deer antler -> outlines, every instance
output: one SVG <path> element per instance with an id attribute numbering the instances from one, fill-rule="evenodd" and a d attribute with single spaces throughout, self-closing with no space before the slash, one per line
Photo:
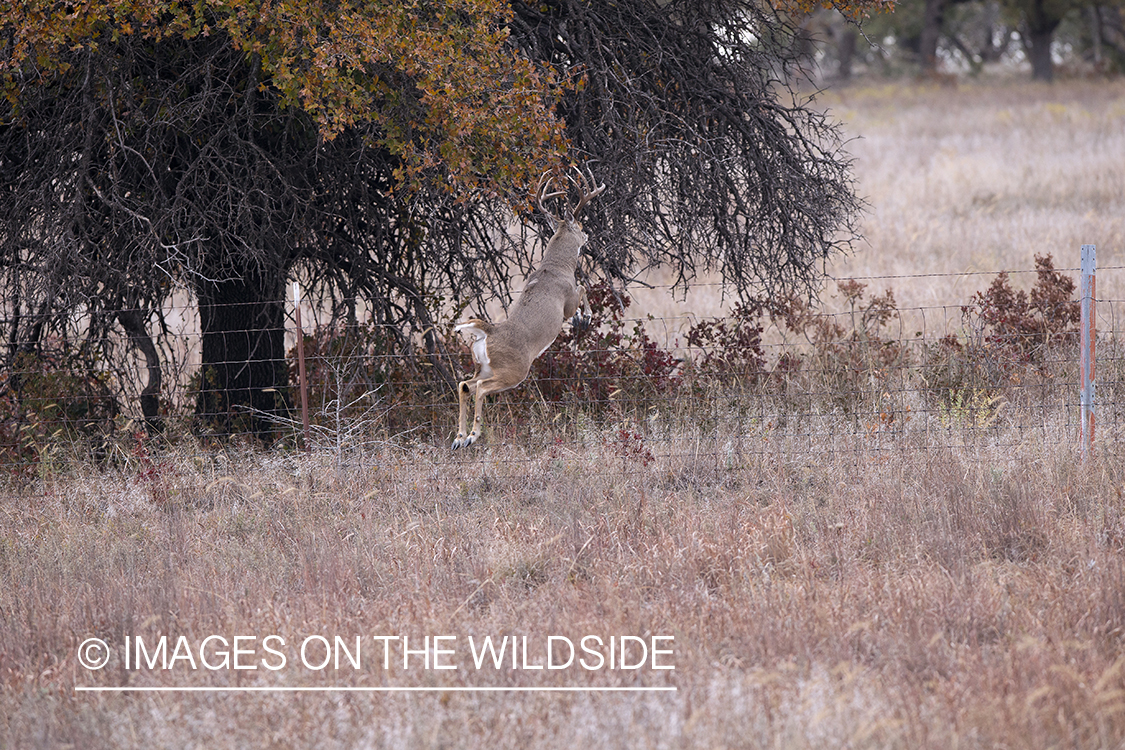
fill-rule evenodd
<path id="1" fill-rule="evenodd" d="M 577 205 L 571 214 L 572 218 L 576 218 L 586 204 L 592 199 L 605 190 L 605 183 L 591 190 L 590 187 L 595 181 L 591 172 L 588 179 L 586 174 L 574 166 L 574 171 L 578 172 L 581 181 L 582 197 Z M 587 164 L 587 172 L 589 168 Z"/>
<path id="2" fill-rule="evenodd" d="M 544 201 L 553 198 L 565 195 L 565 191 L 559 191 L 551 193 L 545 193 L 551 182 L 549 177 L 550 171 L 543 173 L 536 187 L 536 204 L 540 211 L 546 215 L 551 225 L 552 229 L 558 225 L 559 221 L 557 217 L 545 208 Z"/>

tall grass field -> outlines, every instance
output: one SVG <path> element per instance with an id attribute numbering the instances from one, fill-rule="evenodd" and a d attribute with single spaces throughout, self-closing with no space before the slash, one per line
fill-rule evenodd
<path id="1" fill-rule="evenodd" d="M 182 440 L 162 446 L 138 437 L 109 462 L 61 447 L 42 455 L 34 470 L 0 478 L 0 748 L 1118 748 L 1125 745 L 1125 457 L 1115 419 L 1117 368 L 1106 366 L 1105 417 L 1093 453 L 1081 458 L 1069 403 L 1078 400 L 1072 363 L 1029 359 L 997 391 L 950 365 L 974 343 L 957 333 L 961 307 L 1008 269 L 1014 290 L 1032 289 L 1038 255 L 1072 278 L 1081 244 L 1098 245 L 1098 297 L 1122 299 L 1125 228 L 1125 83 L 1075 81 L 1048 86 L 975 84 L 958 87 L 866 86 L 827 92 L 820 101 L 844 122 L 860 190 L 869 203 L 861 244 L 826 270 L 836 279 L 859 277 L 869 298 L 891 288 L 906 333 L 924 325 L 929 359 L 915 352 L 910 375 L 864 370 L 854 398 L 810 400 L 808 381 L 763 379 L 752 401 L 730 383 L 699 380 L 619 418 L 596 418 L 579 411 L 493 405 L 484 444 L 453 453 L 444 430 L 367 435 L 351 444 L 324 442 L 309 453 Z M 702 318 L 731 312 L 716 286 L 681 295 L 638 290 L 629 314 Z M 856 287 L 828 281 L 823 309 L 855 315 Z M 449 393 L 446 428 L 454 424 L 455 397 Z"/>

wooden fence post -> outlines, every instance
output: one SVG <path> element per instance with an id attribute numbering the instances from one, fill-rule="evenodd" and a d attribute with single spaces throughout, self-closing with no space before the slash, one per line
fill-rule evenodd
<path id="1" fill-rule="evenodd" d="M 1080 367 L 1081 451 L 1083 462 L 1092 454 L 1095 428 L 1095 364 L 1096 342 L 1096 245 L 1082 245 L 1081 250 L 1081 274 Z"/>
<path id="2" fill-rule="evenodd" d="M 303 446 L 305 451 L 311 450 L 310 434 L 310 426 L 308 414 L 308 400 L 305 361 L 303 342 L 303 331 L 300 308 L 300 294 L 299 283 L 294 280 L 293 289 L 297 342 L 298 374 L 303 432 Z"/>

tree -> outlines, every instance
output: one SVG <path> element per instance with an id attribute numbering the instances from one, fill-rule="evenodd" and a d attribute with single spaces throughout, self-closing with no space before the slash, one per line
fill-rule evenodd
<path id="1" fill-rule="evenodd" d="M 1088 8 L 1091 55 L 1095 64 L 1110 69 L 1115 69 L 1119 72 L 1125 70 L 1125 19 L 1122 14 L 1122 0 L 1117 0 L 1116 5 L 1095 5 Z"/>
<path id="2" fill-rule="evenodd" d="M 960 55 L 973 73 L 979 72 L 985 63 L 998 61 L 1010 50 L 1014 41 L 1018 38 L 1031 66 L 1033 80 L 1050 81 L 1055 77 L 1052 46 L 1064 33 L 1063 44 L 1079 54 L 1089 51 L 1093 62 L 1100 63 L 1109 39 L 1114 37 L 1115 8 L 1092 4 L 1086 0 L 902 0 L 890 16 L 879 20 L 871 30 L 874 37 L 894 37 L 895 45 L 908 50 L 916 56 L 924 73 L 933 71 L 937 64 L 939 50 L 951 55 Z"/>
<path id="3" fill-rule="evenodd" d="M 1034 80 L 1049 82 L 1054 79 L 1054 65 L 1052 57 L 1051 48 L 1055 33 L 1065 16 L 1080 4 L 1075 0 L 1009 0 L 1013 8 L 1022 15 L 1021 36 L 1024 48 L 1032 65 L 1032 76 Z"/>
<path id="4" fill-rule="evenodd" d="M 514 2 L 513 38 L 534 58 L 579 79 L 558 106 L 575 155 L 598 161 L 599 178 L 608 182 L 607 200 L 593 208 L 590 254 L 609 277 L 626 278 L 636 265 L 664 264 L 676 269 L 685 284 L 702 268 L 717 268 L 744 298 L 765 293 L 811 292 L 817 285 L 819 265 L 852 237 L 858 205 L 834 124 L 789 88 L 787 75 L 797 63 L 799 30 L 788 15 L 757 3 L 735 0 L 665 3 L 634 0 L 600 3 L 559 0 L 547 3 Z"/>
<path id="5" fill-rule="evenodd" d="M 199 299 L 204 383 L 196 410 L 225 431 L 242 406 L 269 413 L 284 379 L 283 285 L 300 263 L 312 281 L 344 283 L 353 293 L 368 291 L 383 319 L 424 318 L 423 290 L 409 260 L 424 236 L 429 248 L 422 265 L 458 285 L 474 259 L 443 257 L 460 242 L 461 223 L 474 220 L 477 233 L 493 232 L 499 223 L 471 204 L 520 199 L 524 188 L 562 148 L 561 128 L 550 112 L 552 81 L 506 47 L 505 6 L 491 0 L 464 0 L 431 8 L 413 3 L 264 5 L 237 1 L 223 4 L 100 3 L 68 12 L 51 4 L 27 4 L 5 18 L 8 44 L 2 67 L 6 108 L 0 121 L 0 177 L 5 201 L 0 261 L 10 284 L 8 358 L 40 342 L 48 325 L 62 329 L 78 310 L 91 319 L 90 341 L 101 340 L 118 320 L 138 343 L 146 339 L 144 327 L 176 284 L 188 285 Z M 418 206 L 448 221 L 433 221 L 424 235 Z M 150 360 L 150 388 L 160 367 Z M 144 414 L 155 416 L 150 398 Z"/>
<path id="6" fill-rule="evenodd" d="M 798 30 L 786 12 L 746 0 L 548 0 L 537 2 L 389 0 L 263 4 L 232 0 L 202 4 L 117 0 L 74 6 L 29 1 L 3 18 L 6 46 L 0 61 L 5 97 L 0 114 L 0 270 L 8 282 L 8 358 L 41 342 L 49 326 L 61 330 L 80 312 L 91 322 L 86 341 L 98 342 L 119 324 L 145 353 L 150 379 L 160 373 L 143 343 L 171 290 L 186 284 L 198 298 L 203 336 L 203 389 L 196 410 L 224 430 L 242 407 L 269 412 L 286 375 L 282 370 L 283 284 L 295 274 L 352 317 L 362 299 L 376 322 L 394 325 L 403 351 L 421 340 L 436 372 L 443 371 L 432 313 L 438 295 L 459 306 L 507 291 L 514 269 L 529 266 L 534 243 L 509 239 L 509 218 L 529 209 L 528 189 L 545 169 L 569 159 L 586 162 L 611 186 L 591 217 L 590 270 L 623 281 L 644 265 L 670 263 L 686 286 L 700 269 L 717 268 L 743 298 L 772 293 L 815 293 L 823 262 L 852 239 L 859 205 L 834 124 L 788 87 Z"/>
<path id="7" fill-rule="evenodd" d="M 919 40 L 919 55 L 923 72 L 934 73 L 937 69 L 937 52 L 946 9 L 949 4 L 949 0 L 925 0 L 923 7 L 922 28 Z"/>

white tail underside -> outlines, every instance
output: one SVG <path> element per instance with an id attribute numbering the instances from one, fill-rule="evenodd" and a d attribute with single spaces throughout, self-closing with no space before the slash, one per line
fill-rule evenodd
<path id="1" fill-rule="evenodd" d="M 471 323 L 465 323 L 454 327 L 454 332 L 467 332 L 472 338 L 471 350 L 474 361 L 480 368 L 480 377 L 491 377 L 490 361 L 487 349 L 487 333 Z"/>

